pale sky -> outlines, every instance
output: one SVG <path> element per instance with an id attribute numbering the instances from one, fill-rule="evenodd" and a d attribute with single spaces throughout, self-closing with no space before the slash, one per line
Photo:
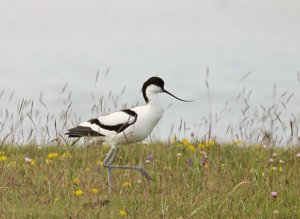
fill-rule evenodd
<path id="1" fill-rule="evenodd" d="M 219 0 L 199 1 L 138 1 L 88 1 L 60 0 L 43 1 L 1 0 L 0 15 L 0 26 L 1 70 L 8 70 L 17 74 L 25 74 L 36 75 L 44 73 L 58 74 L 66 74 L 75 70 L 79 73 L 92 69 L 98 69 L 109 67 L 114 70 L 116 74 L 140 74 L 142 79 L 144 74 L 160 73 L 171 74 L 184 74 L 192 77 L 207 65 L 216 70 L 215 74 L 219 76 L 223 75 L 227 78 L 235 75 L 257 70 L 259 74 L 281 74 L 294 74 L 299 70 L 300 30 L 299 26 L 300 16 L 300 1 L 223 1 Z"/>

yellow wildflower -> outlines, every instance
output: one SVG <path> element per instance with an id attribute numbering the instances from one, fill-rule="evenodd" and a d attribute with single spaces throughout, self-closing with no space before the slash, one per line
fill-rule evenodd
<path id="1" fill-rule="evenodd" d="M 52 160 L 48 159 L 46 159 L 46 164 L 48 165 L 52 163 Z"/>
<path id="2" fill-rule="evenodd" d="M 78 177 L 76 177 L 73 179 L 73 183 L 76 185 L 80 184 L 78 183 L 80 182 Z"/>
<path id="3" fill-rule="evenodd" d="M 73 191 L 73 195 L 80 196 L 81 196 L 85 193 L 80 189 Z"/>
<path id="4" fill-rule="evenodd" d="M 98 193 L 100 191 L 96 188 L 92 188 L 91 191 L 93 193 Z"/>
<path id="5" fill-rule="evenodd" d="M 265 173 L 263 172 L 261 172 L 261 176 L 264 177 L 265 175 Z"/>
<path id="6" fill-rule="evenodd" d="M 126 216 L 127 214 L 128 213 L 124 210 L 120 210 L 119 214 L 122 216 Z"/>
<path id="7" fill-rule="evenodd" d="M 0 161 L 6 161 L 8 158 L 4 155 L 0 155 Z"/>
<path id="8" fill-rule="evenodd" d="M 71 159 L 72 157 L 72 156 L 69 152 L 65 152 L 62 154 L 62 158 L 65 159 Z"/>
<path id="9" fill-rule="evenodd" d="M 132 185 L 131 183 L 126 181 L 127 182 L 124 182 L 122 187 L 128 189 L 133 186 Z"/>
<path id="10" fill-rule="evenodd" d="M 48 155 L 48 159 L 51 159 L 56 158 L 60 155 L 59 154 L 55 152 L 56 153 L 49 153 Z"/>
<path id="11" fill-rule="evenodd" d="M 282 166 L 279 166 L 278 170 L 280 171 L 278 172 L 282 172 L 283 170 Z"/>
<path id="12" fill-rule="evenodd" d="M 183 138 L 181 142 L 182 142 L 182 144 L 186 146 L 190 144 L 189 140 L 187 138 Z"/>
<path id="13" fill-rule="evenodd" d="M 202 143 L 199 143 L 198 146 L 198 148 L 202 150 L 206 148 L 205 147 Z"/>
<path id="14" fill-rule="evenodd" d="M 103 167 L 103 161 L 99 160 L 98 162 L 97 160 L 97 165 L 101 167 Z"/>
<path id="15" fill-rule="evenodd" d="M 215 144 L 216 143 L 212 140 L 209 140 L 205 142 L 205 146 L 208 148 L 214 146 Z"/>
<path id="16" fill-rule="evenodd" d="M 188 147 L 189 150 L 193 152 L 197 151 L 195 150 L 197 149 L 193 146 L 195 145 L 189 144 Z"/>

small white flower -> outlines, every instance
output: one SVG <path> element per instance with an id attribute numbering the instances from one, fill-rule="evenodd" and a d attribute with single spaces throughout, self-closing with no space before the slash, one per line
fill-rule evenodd
<path id="1" fill-rule="evenodd" d="M 182 155 L 182 153 L 178 152 L 176 155 L 177 157 L 181 157 Z"/>
<path id="2" fill-rule="evenodd" d="M 28 157 L 25 157 L 25 162 L 29 164 L 33 163 L 32 162 L 32 159 Z"/>
<path id="3" fill-rule="evenodd" d="M 207 158 L 207 153 L 204 151 L 200 151 L 200 154 L 205 158 Z"/>
<path id="4" fill-rule="evenodd" d="M 140 180 L 139 178 L 136 182 L 137 184 L 141 184 L 142 182 L 141 178 Z"/>

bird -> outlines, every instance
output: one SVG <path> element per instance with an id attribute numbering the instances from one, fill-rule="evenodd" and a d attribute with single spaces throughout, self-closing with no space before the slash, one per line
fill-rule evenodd
<path id="1" fill-rule="evenodd" d="M 143 166 L 114 165 L 113 162 L 115 157 L 118 152 L 120 145 L 140 142 L 147 138 L 164 114 L 164 110 L 160 102 L 158 95 L 160 93 L 165 93 L 181 101 L 187 102 L 191 102 L 194 100 L 184 100 L 177 97 L 164 88 L 165 83 L 159 76 L 153 76 L 144 82 L 142 88 L 142 92 L 146 105 L 136 107 L 129 109 L 125 109 L 107 114 L 81 123 L 75 127 L 68 130 L 66 134 L 69 138 L 92 137 L 97 137 L 110 145 L 110 149 L 103 162 L 103 166 L 107 169 L 109 193 L 112 193 L 112 188 L 111 169 L 126 169 L 139 171 L 147 180 L 152 180 L 152 179 Z"/>

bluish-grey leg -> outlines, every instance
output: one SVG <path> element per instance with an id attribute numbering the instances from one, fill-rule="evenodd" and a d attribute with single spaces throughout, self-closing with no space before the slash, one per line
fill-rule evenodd
<path id="1" fill-rule="evenodd" d="M 103 166 L 106 168 L 107 168 L 108 179 L 109 191 L 110 195 L 112 192 L 112 187 L 111 170 L 110 163 L 112 162 L 115 156 L 117 149 L 118 148 L 112 147 L 111 148 L 103 162 Z"/>
<path id="2" fill-rule="evenodd" d="M 104 167 L 108 168 L 107 169 L 108 174 L 108 178 L 109 192 L 112 193 L 112 184 L 111 173 L 111 169 L 127 169 L 132 170 L 139 171 L 143 177 L 144 177 L 148 180 L 152 180 L 152 178 L 147 172 L 144 167 L 140 166 L 136 166 L 120 165 L 114 165 L 112 164 L 116 155 L 118 152 L 119 148 L 117 147 L 112 147 L 110 150 L 103 163 Z"/>
<path id="3" fill-rule="evenodd" d="M 109 168 L 114 169 L 127 169 L 131 170 L 140 171 L 141 175 L 143 176 L 148 180 L 152 180 L 152 178 L 147 172 L 143 166 L 132 166 L 122 165 L 124 166 L 118 165 L 109 165 Z"/>

